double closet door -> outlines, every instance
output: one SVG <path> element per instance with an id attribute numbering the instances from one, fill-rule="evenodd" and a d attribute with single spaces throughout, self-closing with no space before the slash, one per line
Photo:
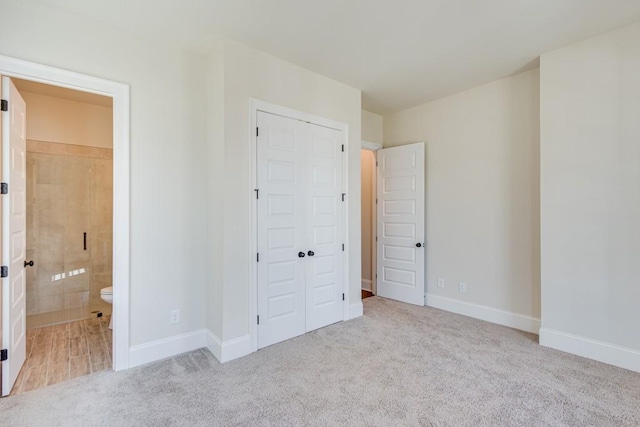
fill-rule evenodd
<path id="1" fill-rule="evenodd" d="M 258 134 L 257 139 L 257 222 L 258 265 L 257 269 L 258 295 L 258 347 L 261 348 L 343 320 L 344 216 L 342 174 L 344 132 L 298 120 L 259 111 L 257 115 Z"/>

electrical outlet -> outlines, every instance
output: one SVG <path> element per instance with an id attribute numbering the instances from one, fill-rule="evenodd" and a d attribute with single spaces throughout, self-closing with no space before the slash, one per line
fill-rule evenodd
<path id="1" fill-rule="evenodd" d="M 440 276 L 437 280 L 437 284 L 438 288 L 444 288 L 445 286 L 445 279 L 441 277 Z"/>
<path id="2" fill-rule="evenodd" d="M 178 309 L 174 310 L 173 309 L 170 313 L 170 323 L 172 324 L 179 323 L 180 321 L 180 310 Z"/>
<path id="3" fill-rule="evenodd" d="M 459 282 L 459 292 L 466 293 L 467 291 L 467 287 L 466 283 L 462 282 Z"/>

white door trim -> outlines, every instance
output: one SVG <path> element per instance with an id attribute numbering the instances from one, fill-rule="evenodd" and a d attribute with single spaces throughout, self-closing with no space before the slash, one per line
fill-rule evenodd
<path id="1" fill-rule="evenodd" d="M 362 149 L 375 152 L 376 151 L 383 148 L 382 144 L 362 140 L 361 143 L 361 149 Z"/>
<path id="2" fill-rule="evenodd" d="M 130 257 L 130 121 L 129 85 L 44 65 L 0 55 L 0 74 L 4 75 L 101 95 L 113 98 L 113 268 L 114 296 L 113 313 L 113 370 L 121 370 L 129 368 L 129 341 Z"/>
<path id="3" fill-rule="evenodd" d="M 257 295 L 257 262 L 255 262 L 257 251 L 257 205 L 255 191 L 257 187 L 257 152 L 256 148 L 257 140 L 256 130 L 257 126 L 257 112 L 260 111 L 304 121 L 344 132 L 345 157 L 343 163 L 343 193 L 347 193 L 349 187 L 348 178 L 349 151 L 348 128 L 347 124 L 313 115 L 252 98 L 250 98 L 249 114 L 250 118 L 249 125 L 250 156 L 251 186 L 246 193 L 251 197 L 250 242 L 251 251 L 249 255 L 252 260 L 250 272 L 250 305 L 249 316 L 251 351 L 254 352 L 258 350 L 258 340 L 257 317 L 258 306 Z M 346 197 L 344 205 L 343 228 L 345 245 L 344 258 L 344 271 L 343 290 L 345 297 L 343 312 L 343 320 L 349 319 L 349 262 L 348 252 L 349 244 L 349 197 Z"/>

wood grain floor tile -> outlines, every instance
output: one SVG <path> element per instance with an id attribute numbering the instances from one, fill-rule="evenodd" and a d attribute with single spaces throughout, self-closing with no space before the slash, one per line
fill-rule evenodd
<path id="1" fill-rule="evenodd" d="M 40 329 L 38 336 L 39 339 L 44 339 L 53 335 L 55 331 L 55 326 L 48 326 Z"/>
<path id="2" fill-rule="evenodd" d="M 26 340 L 26 355 L 27 357 L 30 355 L 34 345 L 35 341 L 35 339 L 33 338 Z"/>
<path id="3" fill-rule="evenodd" d="M 95 318 L 39 328 L 27 330 L 27 359 L 10 394 L 18 394 L 102 370 L 111 369 L 112 363 L 112 331 L 108 329 L 109 317 Z"/>
<path id="4" fill-rule="evenodd" d="M 41 331 L 34 339 L 34 346 L 50 346 L 53 335 L 53 331 Z"/>
<path id="5" fill-rule="evenodd" d="M 47 372 L 47 381 L 46 385 L 50 385 L 65 381 L 66 381 L 70 378 L 69 373 L 69 362 L 63 362 L 57 363 L 49 364 Z"/>
<path id="6" fill-rule="evenodd" d="M 79 336 L 70 339 L 70 358 L 78 357 L 83 355 L 87 355 L 89 353 L 87 344 L 87 340 L 85 336 Z"/>
<path id="7" fill-rule="evenodd" d="M 72 322 L 69 329 L 70 333 L 70 338 L 73 338 L 85 335 L 85 326 L 83 321 L 75 321 L 77 322 Z"/>
<path id="8" fill-rule="evenodd" d="M 68 363 L 69 359 L 69 338 L 63 331 L 62 333 L 54 335 L 52 342 L 51 349 L 48 356 L 48 363 L 52 364 L 63 363 Z"/>
<path id="9" fill-rule="evenodd" d="M 29 356 L 28 361 L 30 366 L 46 366 L 51 348 L 51 340 L 47 343 L 34 343 L 32 350 Z"/>
<path id="10" fill-rule="evenodd" d="M 29 366 L 22 384 L 20 392 L 22 393 L 40 388 L 46 385 L 47 379 L 47 365 L 42 365 L 40 366 Z"/>
<path id="11" fill-rule="evenodd" d="M 102 371 L 111 369 L 111 363 L 103 363 L 101 364 L 92 364 L 91 367 L 92 373 Z"/>
<path id="12" fill-rule="evenodd" d="M 90 363 L 89 354 L 83 356 L 71 358 L 69 363 L 70 367 L 70 378 L 72 379 L 80 376 L 89 374 L 92 372 Z"/>
<path id="13" fill-rule="evenodd" d="M 26 373 L 28 369 L 28 364 L 26 360 L 18 376 L 10 394 L 12 395 L 19 394 L 21 390 L 21 387 L 26 376 Z"/>
<path id="14" fill-rule="evenodd" d="M 37 335 L 40 330 L 40 328 L 34 328 L 36 329 L 31 329 L 27 330 L 27 340 L 34 339 Z"/>
<path id="15" fill-rule="evenodd" d="M 54 332 L 68 331 L 69 329 L 69 323 L 64 323 L 62 324 L 53 325 L 52 327 Z"/>
<path id="16" fill-rule="evenodd" d="M 94 322 L 88 323 L 90 322 L 85 321 L 85 328 L 86 332 L 85 332 L 87 336 L 96 335 L 102 335 L 102 330 L 101 326 L 99 322 Z"/>
<path id="17" fill-rule="evenodd" d="M 110 354 L 105 343 L 99 344 L 94 342 L 90 344 L 90 360 L 92 365 L 101 365 L 106 363 L 110 363 Z"/>

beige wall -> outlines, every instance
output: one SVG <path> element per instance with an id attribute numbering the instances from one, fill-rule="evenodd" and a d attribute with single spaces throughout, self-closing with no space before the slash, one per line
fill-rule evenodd
<path id="1" fill-rule="evenodd" d="M 130 345 L 146 343 L 203 328 L 206 310 L 205 285 L 212 277 L 210 260 L 212 256 L 208 251 L 209 207 L 206 200 L 217 196 L 204 191 L 200 183 L 206 182 L 209 159 L 203 155 L 208 149 L 206 134 L 207 80 L 207 56 L 172 45 L 144 38 L 111 26 L 35 2 L 5 1 L 1 5 L 0 22 L 4 34 L 0 38 L 0 54 L 6 55 L 129 84 L 131 89 L 131 150 L 131 189 L 130 333 Z M 169 324 L 169 312 L 181 308 L 181 323 Z"/>
<path id="2" fill-rule="evenodd" d="M 21 94 L 26 102 L 28 118 L 27 123 L 27 138 L 31 140 L 88 146 L 104 148 L 113 148 L 112 108 L 103 106 L 47 96 L 23 91 Z"/>
<path id="3" fill-rule="evenodd" d="M 375 236 L 372 232 L 373 214 L 373 208 L 372 203 L 375 198 L 374 189 L 375 158 L 373 152 L 361 149 L 361 229 L 362 234 L 361 238 L 362 254 L 362 289 L 372 290 L 372 263 L 373 247 L 375 244 Z"/>
<path id="4" fill-rule="evenodd" d="M 545 54 L 541 58 L 541 207 L 542 233 L 542 329 L 556 331 L 604 343 L 607 350 L 612 344 L 640 351 L 640 309 L 640 23 Z M 635 352 L 635 369 L 640 370 L 640 360 Z"/>
<path id="5" fill-rule="evenodd" d="M 364 110 L 362 110 L 362 140 L 379 144 L 383 144 L 383 116 Z"/>
<path id="6" fill-rule="evenodd" d="M 437 295 L 535 318 L 540 316 L 539 241 L 539 70 L 535 69 L 383 118 L 385 148 L 420 141 L 426 141 L 426 176 L 427 294 Z M 467 293 L 458 292 L 458 282 L 467 283 Z M 445 289 L 437 288 L 437 277 L 445 278 Z"/>
<path id="7" fill-rule="evenodd" d="M 223 247 L 217 250 L 223 257 L 223 275 L 222 306 L 211 307 L 211 316 L 221 309 L 223 314 L 222 339 L 227 340 L 245 336 L 249 333 L 250 281 L 249 273 L 254 257 L 250 252 L 251 175 L 250 164 L 249 115 L 250 97 L 318 116 L 345 123 L 349 126 L 346 158 L 349 168 L 347 195 L 350 224 L 359 224 L 348 228 L 349 240 L 347 246 L 349 265 L 349 275 L 348 282 L 350 299 L 347 304 L 360 302 L 361 263 L 360 244 L 360 158 L 361 120 L 360 91 L 236 42 L 223 41 L 224 81 L 224 178 L 217 184 L 223 197 L 223 239 L 218 242 Z"/>
<path id="8" fill-rule="evenodd" d="M 205 326 L 217 337 L 223 338 L 223 311 L 224 253 L 225 247 L 223 239 L 224 235 L 224 200 L 222 196 L 226 182 L 225 153 L 224 104 L 224 43 L 218 41 L 212 48 L 206 64 L 207 84 L 207 114 L 206 131 L 208 140 L 203 152 L 208 167 L 206 171 L 207 193 L 216 196 L 206 198 L 207 209 L 206 246 L 206 256 L 205 261 L 208 267 L 205 285 L 206 299 Z"/>
<path id="9" fill-rule="evenodd" d="M 203 53 L 152 40 L 38 3 L 24 2 L 4 2 L 0 16 L 0 25 L 6 33 L 0 40 L 0 54 L 16 57 L 129 84 L 131 89 L 131 262 L 130 321 L 132 346 L 207 328 L 226 341 L 249 333 L 249 268 L 254 257 L 249 253 L 250 181 L 249 119 L 248 114 L 250 97 L 346 123 L 349 127 L 347 157 L 350 168 L 348 177 L 349 219 L 360 219 L 360 180 L 361 96 L 360 91 L 235 42 L 213 40 L 211 52 Z M 349 227 L 348 255 L 350 262 L 349 290 L 352 303 L 360 301 L 360 225 Z M 181 323 L 169 324 L 169 311 L 181 308 Z"/>

